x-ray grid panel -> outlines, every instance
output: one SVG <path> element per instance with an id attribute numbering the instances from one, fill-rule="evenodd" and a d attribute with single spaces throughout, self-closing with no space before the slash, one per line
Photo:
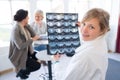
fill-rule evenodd
<path id="1" fill-rule="evenodd" d="M 80 47 L 80 42 L 79 37 L 78 26 L 77 28 L 76 24 L 78 20 L 78 14 L 76 13 L 46 13 L 46 18 L 48 30 L 48 43 L 49 41 L 48 50 L 48 54 L 54 55 L 54 54 L 58 53 L 70 55 L 74 55 L 75 51 L 75 50 L 79 45 Z"/>

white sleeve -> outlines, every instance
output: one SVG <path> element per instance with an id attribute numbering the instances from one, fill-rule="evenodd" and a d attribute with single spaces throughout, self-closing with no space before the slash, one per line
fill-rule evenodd
<path id="1" fill-rule="evenodd" d="M 85 56 L 82 56 L 78 57 L 80 56 L 74 56 L 71 62 L 68 66 L 65 74 L 62 80 L 85 80 L 82 78 L 85 78 L 85 75 L 89 73 L 87 71 L 88 69 L 88 63 L 89 65 L 88 60 Z"/>

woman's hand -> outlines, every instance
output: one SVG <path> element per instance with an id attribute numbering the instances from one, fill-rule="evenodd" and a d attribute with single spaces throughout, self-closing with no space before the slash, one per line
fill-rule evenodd
<path id="1" fill-rule="evenodd" d="M 79 27 L 81 26 L 81 25 L 80 21 L 79 21 L 75 24 Z"/>
<path id="2" fill-rule="evenodd" d="M 33 39 L 31 40 L 35 41 L 41 38 L 37 35 L 31 38 Z"/>
<path id="3" fill-rule="evenodd" d="M 60 59 L 61 55 L 62 54 L 57 53 L 57 54 L 53 56 L 55 61 L 58 61 Z"/>

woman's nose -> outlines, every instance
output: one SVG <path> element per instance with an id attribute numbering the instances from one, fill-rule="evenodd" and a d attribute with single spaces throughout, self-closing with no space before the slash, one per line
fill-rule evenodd
<path id="1" fill-rule="evenodd" d="M 81 31 L 85 33 L 89 32 L 88 31 L 88 27 L 86 26 L 84 26 Z"/>

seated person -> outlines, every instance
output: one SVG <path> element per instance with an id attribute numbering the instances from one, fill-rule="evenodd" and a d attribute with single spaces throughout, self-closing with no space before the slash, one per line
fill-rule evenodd
<path id="1" fill-rule="evenodd" d="M 43 20 L 44 16 L 43 18 L 43 11 L 41 10 L 36 10 L 34 15 L 35 17 L 34 16 L 35 20 L 35 21 L 30 24 L 33 29 L 36 33 L 36 34 L 40 36 L 47 33 L 47 27 L 44 21 Z M 38 51 L 45 50 L 46 50 L 46 45 L 43 44 L 39 45 L 41 44 L 37 44 L 35 42 L 34 46 L 34 49 Z M 47 39 L 47 36 L 46 37 Z M 42 37 L 42 39 L 43 39 L 43 38 Z M 44 37 L 44 39 L 45 39 L 45 38 Z"/>
<path id="2" fill-rule="evenodd" d="M 14 26 L 13 30 L 11 34 L 10 42 L 9 53 L 9 58 L 11 62 L 14 66 L 17 74 L 16 77 L 20 77 L 22 79 L 27 79 L 29 77 L 30 73 L 35 71 L 39 69 L 40 69 L 42 61 L 38 60 L 35 56 L 35 53 L 34 53 L 32 45 L 33 41 L 38 40 L 40 37 L 36 35 L 32 28 L 28 25 L 28 19 L 29 19 L 28 15 L 28 11 L 26 10 L 21 9 L 19 10 L 18 10 L 14 16 L 14 21 L 16 21 L 15 25 Z"/>

